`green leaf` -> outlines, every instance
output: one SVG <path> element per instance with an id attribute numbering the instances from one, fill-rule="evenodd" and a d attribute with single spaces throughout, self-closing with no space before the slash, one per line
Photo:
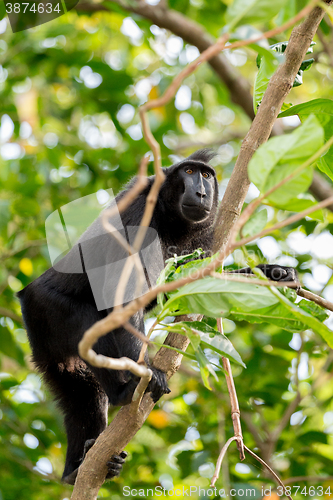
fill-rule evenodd
<path id="1" fill-rule="evenodd" d="M 271 138 L 256 151 L 251 160 L 248 167 L 248 172 L 250 180 L 255 184 L 262 194 L 267 191 L 293 172 L 304 162 L 309 158 L 322 146 L 324 138 L 323 130 L 315 116 L 310 115 L 303 125 L 299 127 L 290 134 Z M 312 168 L 310 167 L 303 171 L 287 183 L 268 196 L 268 201 L 278 207 L 283 206 L 302 192 L 306 191 L 310 184 L 312 179 Z"/>
<path id="2" fill-rule="evenodd" d="M 284 111 L 285 111 L 291 108 L 294 105 L 291 103 L 283 103 L 281 107 L 281 110 Z"/>
<path id="3" fill-rule="evenodd" d="M 302 299 L 297 305 L 305 311 L 307 312 L 316 318 L 321 322 L 324 322 L 329 316 L 328 312 L 317 304 L 311 301 L 306 300 Z"/>
<path id="4" fill-rule="evenodd" d="M 250 323 L 268 323 L 273 324 L 285 330 L 293 332 L 301 332 L 306 328 L 305 324 L 294 316 L 292 312 L 288 310 L 281 303 L 277 303 L 272 306 L 256 310 L 248 311 L 231 311 L 231 318 L 238 321 L 246 321 Z"/>
<path id="5" fill-rule="evenodd" d="M 277 297 L 273 297 L 269 287 L 217 279 L 212 277 L 207 277 L 201 280 L 186 285 L 172 295 L 163 308 L 159 320 L 169 315 L 180 315 L 192 313 L 202 314 L 212 317 L 219 317 L 231 315 L 232 319 L 246 321 L 253 323 L 271 323 L 291 332 L 302 331 L 313 324 L 317 329 L 319 322 L 315 317 L 312 323 L 308 321 L 309 311 L 304 309 L 303 302 L 300 307 L 295 305 L 298 315 L 294 314 L 294 309 L 286 306 L 286 304 L 291 304 L 287 298 L 285 304 Z M 324 324 L 319 332 L 330 332 Z M 183 334 L 187 335 L 186 330 L 183 326 Z M 279 296 L 283 296 L 279 291 Z M 237 360 L 237 356 L 232 358 Z"/>
<path id="6" fill-rule="evenodd" d="M 245 367 L 246 367 L 239 354 L 233 346 L 229 339 L 226 336 L 202 321 L 195 321 L 193 322 L 178 322 L 171 325 L 163 325 L 163 329 L 174 332 L 187 335 L 191 339 L 190 335 L 194 336 L 192 332 L 195 332 L 195 338 L 199 340 L 203 347 L 208 347 L 218 354 L 235 361 Z"/>
<path id="7" fill-rule="evenodd" d="M 226 12 L 226 22 L 230 25 L 229 30 L 239 24 L 254 24 L 270 20 L 277 15 L 287 2 L 286 0 L 277 0 L 273 2 L 269 0 L 235 0 L 228 8 Z"/>
<path id="8" fill-rule="evenodd" d="M 0 384 L 0 389 L 3 390 L 7 390 L 20 384 L 20 382 L 12 376 L 10 375 L 3 377 L 2 379 L 1 377 Z"/>
<path id="9" fill-rule="evenodd" d="M 157 346 L 160 348 L 166 348 L 174 351 L 192 360 L 196 360 L 195 355 L 191 354 L 186 351 L 182 351 L 182 350 L 166 344 L 154 341 L 150 341 L 152 344 Z"/>
<path id="10" fill-rule="evenodd" d="M 260 65 L 255 81 L 254 85 L 253 102 L 255 114 L 261 102 L 264 94 L 268 86 L 270 80 L 278 66 L 282 61 L 283 56 L 279 55 L 279 60 L 275 57 L 274 61 L 270 60 L 265 56 L 260 59 Z"/>
<path id="11" fill-rule="evenodd" d="M 270 306 L 278 302 L 272 298 L 270 293 L 262 286 L 244 283 L 241 285 L 237 282 L 219 279 L 211 277 L 206 278 L 187 284 L 171 296 L 164 306 L 159 318 L 160 320 L 169 315 L 179 315 L 193 313 L 203 314 L 212 317 L 221 317 L 226 315 L 232 310 L 241 310 L 250 311 Z"/>
<path id="12" fill-rule="evenodd" d="M 204 384 L 207 389 L 211 390 L 211 388 L 209 382 L 209 374 L 213 375 L 213 377 L 217 380 L 219 379 L 218 378 L 211 364 L 200 347 L 197 347 L 199 348 L 195 351 L 195 355 L 198 362 L 202 379 Z"/>
<path id="13" fill-rule="evenodd" d="M 279 114 L 279 117 L 293 116 L 297 114 L 302 122 L 306 120 L 310 114 L 314 114 L 324 130 L 325 142 L 333 136 L 333 101 L 329 99 L 315 99 L 305 103 L 293 106 Z M 318 168 L 328 175 L 333 181 L 333 145 L 320 159 L 317 164 Z"/>
<path id="14" fill-rule="evenodd" d="M 268 57 L 269 50 L 263 53 L 263 49 L 258 50 L 257 65 L 259 69 L 256 78 L 254 88 L 254 93 L 253 97 L 254 101 L 254 108 L 255 114 L 261 102 L 268 85 L 269 81 L 273 75 L 279 63 L 283 62 L 283 55 L 289 43 L 285 41 L 271 45 L 270 50 L 273 55 L 275 52 L 275 61 Z M 302 62 L 297 74 L 293 83 L 293 87 L 297 87 L 303 83 L 302 78 L 303 72 L 311 67 L 311 66 L 315 59 L 309 59 Z M 312 46 L 316 44 L 312 41 L 307 53 L 313 52 Z"/>
<path id="15" fill-rule="evenodd" d="M 329 347 L 333 348 L 333 332 L 325 325 L 315 317 L 303 308 L 299 307 L 291 302 L 285 297 L 274 287 L 269 287 L 271 292 L 288 310 L 294 314 L 294 316 L 310 328 L 315 332 L 322 336 L 323 339 L 325 340 Z"/>
<path id="16" fill-rule="evenodd" d="M 161 273 L 157 281 L 157 285 L 176 280 L 182 278 L 182 269 L 190 269 L 204 267 L 207 265 L 208 261 L 212 260 L 212 257 L 204 259 L 200 259 L 205 253 L 200 247 L 190 254 L 179 256 L 175 255 L 171 258 L 166 260 L 166 266 Z M 165 293 L 159 293 L 157 299 L 157 301 L 162 309 L 165 302 Z M 187 271 L 183 274 L 186 276 L 190 273 Z"/>
<path id="17" fill-rule="evenodd" d="M 158 285 L 166 283 L 168 280 L 169 276 L 173 274 L 176 270 L 173 259 L 169 259 L 166 266 L 162 271 L 156 283 L 158 287 Z M 165 294 L 163 293 L 159 293 L 157 297 L 157 302 L 158 304 L 162 309 L 165 302 Z"/>
<path id="18" fill-rule="evenodd" d="M 203 248 L 199 248 L 190 254 L 184 255 L 179 256 L 175 254 L 172 258 L 166 260 L 166 263 L 173 263 L 174 265 L 178 265 L 183 264 L 189 261 L 190 260 L 195 260 L 204 255 L 206 253 L 201 249 Z"/>
<path id="19" fill-rule="evenodd" d="M 263 209 L 255 213 L 246 223 L 243 228 L 242 233 L 243 237 L 246 237 L 254 235 L 258 233 L 264 229 L 267 223 L 268 217 L 267 209 Z"/>

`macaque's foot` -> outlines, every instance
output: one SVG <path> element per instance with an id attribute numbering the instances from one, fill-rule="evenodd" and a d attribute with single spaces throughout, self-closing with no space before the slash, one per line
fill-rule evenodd
<path id="1" fill-rule="evenodd" d="M 260 264 L 255 267 L 260 269 L 265 275 L 269 279 L 273 281 L 282 282 L 290 282 L 295 283 L 295 286 L 290 286 L 297 290 L 301 287 L 299 282 L 297 273 L 295 269 L 291 267 L 282 266 L 274 264 L 273 265 L 267 264 Z M 253 275 L 252 269 L 249 267 L 246 268 L 228 271 L 232 273 Z"/>
<path id="2" fill-rule="evenodd" d="M 122 470 L 122 467 L 128 454 L 126 451 L 122 451 L 119 455 L 113 455 L 107 463 L 108 472 L 106 476 L 106 480 L 112 479 L 114 477 L 119 476 Z M 82 461 L 83 463 L 86 454 L 95 443 L 95 439 L 90 439 L 85 442 L 84 449 L 84 455 Z"/>
<path id="3" fill-rule="evenodd" d="M 168 386 L 166 377 L 165 373 L 155 368 L 149 367 L 152 369 L 153 373 L 152 377 L 145 392 L 151 392 L 151 396 L 155 404 L 164 394 L 168 394 L 171 392 Z"/>
<path id="4" fill-rule="evenodd" d="M 113 455 L 107 463 L 108 471 L 106 478 L 108 480 L 113 478 L 114 477 L 119 476 L 122 470 L 122 467 L 128 454 L 126 451 L 122 451 L 119 455 Z"/>
<path id="5" fill-rule="evenodd" d="M 266 277 L 274 281 L 283 282 L 291 282 L 295 283 L 295 287 L 296 289 L 300 288 L 300 284 L 298 278 L 295 268 L 277 265 L 259 264 L 261 265 L 255 266 L 262 270 Z"/>

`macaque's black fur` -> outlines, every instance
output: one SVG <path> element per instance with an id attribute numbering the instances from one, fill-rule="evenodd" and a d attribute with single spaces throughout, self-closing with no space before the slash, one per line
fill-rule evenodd
<path id="1" fill-rule="evenodd" d="M 88 366 L 78 355 L 78 344 L 86 330 L 96 322 L 107 316 L 110 310 L 98 311 L 86 273 L 60 273 L 52 267 L 18 294 L 21 302 L 22 312 L 32 350 L 34 363 L 53 392 L 63 412 L 68 441 L 66 461 L 63 479 L 72 482 L 72 474 L 80 464 L 84 453 L 84 445 L 87 440 L 95 439 L 106 428 L 108 404 L 121 405 L 129 403 L 137 382 L 127 373 Z M 157 231 L 161 244 L 164 258 L 170 258 L 174 254 L 189 253 L 199 247 L 209 251 L 212 241 L 212 229 L 218 201 L 218 186 L 214 171 L 207 163 L 213 155 L 205 149 L 192 155 L 186 160 L 169 168 L 165 168 L 166 179 L 161 189 L 150 226 Z M 209 216 L 202 222 L 194 223 L 182 217 L 179 208 L 179 200 L 184 191 L 184 187 L 178 176 L 178 170 L 187 164 L 192 167 L 208 169 L 212 176 L 214 189 L 212 206 Z M 137 360 L 141 347 L 141 342 L 122 327 L 98 339 L 94 347 L 95 351 L 111 357 L 125 356 Z M 155 177 L 150 177 L 146 188 L 138 197 L 121 215 L 123 226 L 139 226 L 143 214 L 146 198 Z M 163 373 L 153 369 L 154 374 L 147 391 L 152 391 L 152 397 L 156 401 L 169 390 Z M 132 316 L 131 323 L 140 331 L 144 332 L 143 311 Z M 132 185 L 133 181 L 115 198 L 119 200 Z"/>
<path id="2" fill-rule="evenodd" d="M 108 405 L 122 405 L 130 403 L 137 381 L 130 373 L 97 368 L 89 365 L 78 356 L 78 344 L 86 330 L 96 322 L 107 316 L 111 309 L 98 310 L 86 273 L 61 273 L 52 267 L 18 294 L 21 302 L 23 316 L 32 350 L 34 363 L 55 395 L 64 416 L 68 445 L 63 480 L 72 484 L 86 450 L 85 443 L 91 444 L 106 427 Z M 175 254 L 188 254 L 198 248 L 211 253 L 213 237 L 213 229 L 218 203 L 218 186 L 214 170 L 207 164 L 214 154 L 207 150 L 200 150 L 181 162 L 165 169 L 166 179 L 160 191 L 150 226 L 156 230 L 161 244 L 164 260 Z M 99 339 L 94 348 L 97 353 L 116 358 L 125 356 L 137 361 L 142 343 L 124 328 L 119 328 Z M 123 226 L 139 226 L 143 214 L 146 198 L 155 177 L 150 177 L 146 188 L 121 215 Z M 169 391 L 164 373 L 153 368 L 153 377 L 147 389 L 155 401 Z M 143 310 L 131 317 L 131 324 L 144 333 Z M 108 477 L 118 474 L 123 457 L 116 456 L 111 462 Z M 115 199 L 120 199 L 133 184 L 133 180 Z M 87 231 L 94 235 L 93 225 L 101 223 L 96 220 Z M 288 272 L 284 270 L 279 279 L 286 279 Z M 271 278 L 271 268 L 266 275 Z M 275 269 L 281 266 L 269 266 Z M 152 264 L 155 258 L 151 255 Z"/>

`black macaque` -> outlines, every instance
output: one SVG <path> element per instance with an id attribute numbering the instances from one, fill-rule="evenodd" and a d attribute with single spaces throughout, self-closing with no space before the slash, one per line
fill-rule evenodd
<path id="1" fill-rule="evenodd" d="M 72 249 L 60 262 L 60 266 L 53 266 L 18 294 L 21 302 L 23 316 L 32 350 L 34 363 L 53 392 L 63 413 L 68 442 L 63 481 L 74 485 L 78 469 L 86 452 L 106 426 L 108 405 L 124 405 L 130 402 L 137 383 L 137 379 L 126 372 L 96 368 L 81 359 L 78 354 L 78 344 L 87 329 L 106 316 L 113 309 L 107 301 L 104 306 L 97 306 L 96 295 L 92 291 L 90 269 L 97 265 L 88 263 L 91 258 L 99 260 L 103 282 L 98 284 L 108 292 L 115 284 L 110 285 L 110 272 L 103 273 L 103 265 L 109 264 L 112 255 L 104 259 L 104 254 L 110 254 L 110 241 L 99 235 L 103 232 L 100 216 L 86 231 L 83 243 Z M 199 248 L 211 253 L 213 238 L 213 229 L 218 203 L 218 186 L 214 169 L 207 163 L 215 155 L 207 150 L 201 150 L 169 168 L 164 169 L 166 179 L 161 189 L 151 222 L 150 227 L 156 231 L 164 260 L 175 254 L 188 254 Z M 124 328 L 119 328 L 99 339 L 94 348 L 97 353 L 116 358 L 125 356 L 137 361 L 142 343 Z M 147 187 L 120 216 L 127 240 L 129 228 L 139 226 L 143 214 L 146 198 L 155 177 L 150 177 Z M 165 374 L 152 367 L 153 376 L 147 389 L 155 402 L 164 394 L 169 392 Z M 288 281 L 296 278 L 294 269 L 278 266 L 267 266 L 263 270 L 270 279 Z M 118 456 L 110 457 L 108 478 L 118 475 L 127 452 L 123 452 Z M 144 331 L 144 311 L 140 311 L 131 318 L 131 323 L 140 331 Z M 70 259 L 79 255 L 82 263 L 82 272 L 77 270 Z M 145 267 L 146 276 L 156 260 L 157 255 L 149 255 L 149 263 Z M 116 197 L 116 203 L 132 184 L 131 182 L 125 190 Z M 67 269 L 62 273 L 61 263 L 67 263 Z M 160 270 L 155 271 L 156 279 Z M 247 269 L 240 272 L 251 272 Z"/>

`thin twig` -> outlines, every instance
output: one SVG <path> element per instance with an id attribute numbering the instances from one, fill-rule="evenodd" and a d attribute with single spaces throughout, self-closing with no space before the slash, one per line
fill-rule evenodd
<path id="1" fill-rule="evenodd" d="M 237 439 L 237 445 L 239 452 L 240 456 L 240 460 L 244 460 L 245 458 L 243 446 L 243 440 L 241 424 L 240 419 L 240 411 L 237 394 L 233 378 L 232 373 L 230 362 L 228 358 L 222 356 L 222 361 L 226 379 L 227 387 L 229 395 L 231 408 L 231 414 L 233 425 L 234 430 L 234 434 Z M 223 329 L 222 318 L 217 318 L 217 327 L 219 332 L 223 334 Z"/>
<path id="2" fill-rule="evenodd" d="M 134 393 L 132 397 L 131 406 L 131 411 L 134 415 L 138 412 L 143 396 L 148 385 L 152 377 L 152 370 L 149 368 L 147 368 L 147 375 L 141 378 L 138 384 L 135 389 Z"/>
<path id="3" fill-rule="evenodd" d="M 123 274 L 126 275 L 125 286 L 116 290 L 115 301 L 116 304 L 122 304 L 122 302 L 128 280 L 134 265 L 137 273 L 137 280 L 135 292 L 135 297 L 141 292 L 144 281 L 144 274 L 141 262 L 135 250 L 111 223 L 110 224 L 109 218 L 127 209 L 148 184 L 147 173 L 147 167 L 149 160 L 149 156 L 144 156 L 140 163 L 138 175 L 135 183 L 129 191 L 113 206 L 103 212 L 102 217 L 102 222 L 103 226 L 118 242 L 128 253 L 131 257 L 132 266 L 128 274 L 128 269 L 125 265 L 119 282 L 122 283 Z"/>
<path id="4" fill-rule="evenodd" d="M 318 29 L 317 34 L 318 37 L 320 41 L 323 46 L 324 52 L 326 52 L 327 55 L 330 61 L 330 64 L 333 68 L 333 54 L 332 49 L 329 44 L 327 42 L 323 33 L 320 29 Z"/>
<path id="5" fill-rule="evenodd" d="M 304 298 L 314 302 L 321 306 L 322 307 L 327 309 L 331 311 L 333 311 L 333 303 L 313 293 L 302 288 L 297 291 L 298 295 Z"/>
<path id="6" fill-rule="evenodd" d="M 231 436 L 233 437 L 229 438 L 222 448 L 217 461 L 215 471 L 213 476 L 211 480 L 210 487 L 214 487 L 214 486 L 216 482 L 219 477 L 219 473 L 221 468 L 223 459 L 228 448 L 232 442 L 240 439 L 236 436 Z"/>
<path id="7" fill-rule="evenodd" d="M 139 339 L 144 343 L 148 344 L 152 344 L 151 343 L 147 337 L 146 335 L 145 335 L 136 328 L 129 322 L 128 322 L 124 324 L 124 328 L 129 332 Z"/>

